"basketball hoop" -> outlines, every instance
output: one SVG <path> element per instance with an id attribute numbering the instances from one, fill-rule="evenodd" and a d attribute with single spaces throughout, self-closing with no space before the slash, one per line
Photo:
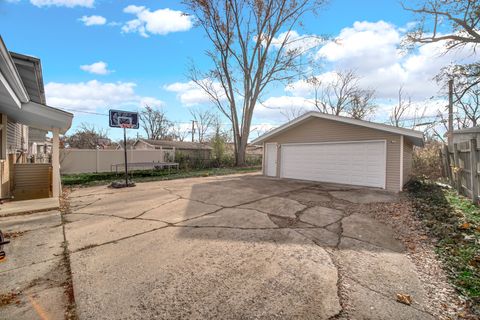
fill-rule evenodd
<path id="1" fill-rule="evenodd" d="M 117 120 L 118 122 L 119 127 L 122 128 L 126 129 L 127 128 L 131 128 L 133 127 L 132 122 L 132 118 L 124 115 L 125 116 L 119 116 Z"/>
<path id="2" fill-rule="evenodd" d="M 124 111 L 120 110 L 115 110 L 111 109 L 109 112 L 109 126 L 116 128 L 123 128 L 124 137 L 123 141 L 124 147 L 124 152 L 125 174 L 125 184 L 119 184 L 118 187 L 128 187 L 136 185 L 129 181 L 128 176 L 127 148 L 127 138 L 126 129 L 139 129 L 139 117 L 137 112 Z M 112 188 L 117 186 L 117 184 L 112 184 Z"/>

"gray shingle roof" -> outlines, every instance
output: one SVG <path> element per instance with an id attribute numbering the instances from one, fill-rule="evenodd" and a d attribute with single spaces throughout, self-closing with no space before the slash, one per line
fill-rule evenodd
<path id="1" fill-rule="evenodd" d="M 160 146 L 168 148 L 172 148 L 188 150 L 198 150 L 200 149 L 205 150 L 209 150 L 213 149 L 209 146 L 205 144 L 193 142 L 177 141 L 161 140 L 141 139 L 138 141 L 142 141 L 153 146 Z"/>

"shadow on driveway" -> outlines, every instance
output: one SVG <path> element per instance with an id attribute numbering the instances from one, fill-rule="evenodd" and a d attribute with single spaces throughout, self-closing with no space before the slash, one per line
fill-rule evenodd
<path id="1" fill-rule="evenodd" d="M 80 318 L 110 318 L 120 314 L 127 318 L 189 318 L 193 319 L 220 318 L 224 319 L 277 318 L 325 319 L 346 316 L 354 318 L 385 319 L 434 319 L 426 310 L 427 298 L 414 266 L 405 254 L 403 245 L 394 238 L 393 230 L 361 212 L 360 206 L 373 202 L 393 202 L 398 200 L 396 195 L 372 189 L 266 178 L 258 175 L 213 177 L 139 184 L 136 189 L 114 190 L 99 187 L 74 191 L 71 196 L 66 233 L 71 256 L 75 297 Z M 411 307 L 395 302 L 395 294 L 400 292 L 409 293 L 414 299 Z"/>

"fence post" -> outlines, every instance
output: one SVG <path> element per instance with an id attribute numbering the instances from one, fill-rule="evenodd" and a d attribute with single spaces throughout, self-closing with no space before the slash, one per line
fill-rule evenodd
<path id="1" fill-rule="evenodd" d="M 444 155 L 444 148 L 443 148 L 439 150 L 439 156 L 442 163 L 442 173 L 443 177 L 444 177 L 448 179 L 448 169 L 446 161 L 446 157 Z"/>
<path id="2" fill-rule="evenodd" d="M 458 150 L 457 145 L 455 142 L 453 145 L 454 161 L 455 171 L 454 169 L 455 185 L 457 190 L 459 194 L 462 194 L 461 178 L 459 162 L 459 154 Z"/>
<path id="3" fill-rule="evenodd" d="M 477 205 L 478 199 L 478 189 L 477 168 L 477 143 L 476 138 L 470 140 L 470 154 L 471 174 L 472 202 Z"/>
<path id="4" fill-rule="evenodd" d="M 96 151 L 96 163 L 95 172 L 98 173 L 99 171 L 99 150 L 97 146 Z"/>
<path id="5" fill-rule="evenodd" d="M 450 158 L 450 153 L 448 147 L 448 145 L 444 144 L 443 152 L 445 159 L 446 172 L 447 174 L 446 176 L 449 181 L 450 185 L 454 185 L 453 177 L 452 172 L 452 168 Z"/>

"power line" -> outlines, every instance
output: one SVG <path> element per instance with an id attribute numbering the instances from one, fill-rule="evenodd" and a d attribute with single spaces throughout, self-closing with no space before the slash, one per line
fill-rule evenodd
<path id="1" fill-rule="evenodd" d="M 90 111 L 79 110 L 68 108 L 59 108 L 65 111 L 69 111 L 72 112 L 89 114 L 94 115 L 104 116 L 108 117 L 109 116 L 108 114 Z M 188 121 L 169 121 L 173 124 L 182 124 L 189 125 L 192 123 Z M 264 125 L 264 123 L 252 123 L 252 125 Z M 220 125 L 231 125 L 231 123 L 220 123 Z M 276 125 L 280 125 L 281 123 L 276 122 L 274 123 L 268 123 L 271 124 Z"/>
<path id="2" fill-rule="evenodd" d="M 89 114 L 93 115 L 104 116 L 108 117 L 109 115 L 108 114 L 90 111 L 79 110 L 75 109 L 67 108 L 59 108 L 66 111 L 67 111 L 79 113 Z M 400 120 L 403 121 L 407 121 L 405 122 L 411 121 L 415 121 L 420 119 L 424 120 L 429 119 L 436 119 L 440 117 L 441 115 L 446 116 L 446 114 L 437 115 L 427 116 L 426 116 L 414 118 L 406 118 Z M 173 124 L 178 124 L 191 125 L 191 122 L 187 121 L 169 121 Z M 283 124 L 284 123 L 276 122 L 271 122 L 266 125 L 279 125 Z M 267 124 L 265 123 L 252 123 L 252 125 L 257 126 L 265 125 Z M 232 124 L 230 123 L 220 123 L 220 125 L 226 125 L 228 126 Z M 383 124 L 389 124 L 392 122 L 388 121 L 384 121 Z"/>

